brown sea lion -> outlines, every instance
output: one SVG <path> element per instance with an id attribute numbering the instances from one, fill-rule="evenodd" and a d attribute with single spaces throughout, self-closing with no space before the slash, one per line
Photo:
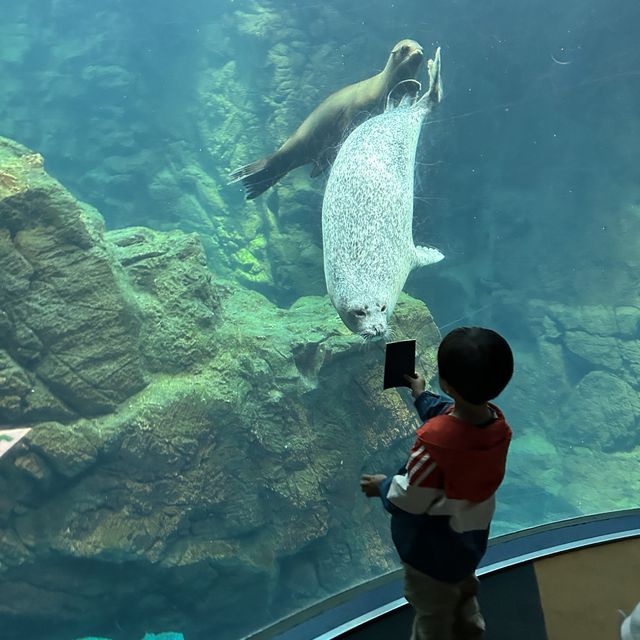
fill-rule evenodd
<path id="1" fill-rule="evenodd" d="M 237 169 L 230 174 L 230 183 L 242 181 L 246 191 L 246 200 L 254 199 L 294 168 L 310 163 L 315 164 L 310 176 L 315 177 L 329 167 L 335 158 L 340 144 L 352 129 L 367 116 L 380 114 L 384 109 L 387 95 L 399 81 L 414 78 L 423 57 L 423 48 L 415 40 L 403 39 L 393 47 L 384 69 L 374 76 L 343 88 L 329 96 L 308 116 L 298 128 L 276 152 L 262 159 Z"/>

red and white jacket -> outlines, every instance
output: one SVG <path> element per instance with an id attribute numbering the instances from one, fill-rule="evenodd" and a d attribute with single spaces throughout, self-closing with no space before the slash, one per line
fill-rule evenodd
<path id="1" fill-rule="evenodd" d="M 402 561 L 438 580 L 451 583 L 460 581 L 475 571 L 486 550 L 491 520 L 495 509 L 495 493 L 504 477 L 507 453 L 511 438 L 511 430 L 499 408 L 490 404 L 496 418 L 482 425 L 471 424 L 449 415 L 453 407 L 452 401 L 426 391 L 416 401 L 416 407 L 424 424 L 417 432 L 417 437 L 404 469 L 381 483 L 380 492 L 384 506 L 392 515 L 392 536 Z"/>

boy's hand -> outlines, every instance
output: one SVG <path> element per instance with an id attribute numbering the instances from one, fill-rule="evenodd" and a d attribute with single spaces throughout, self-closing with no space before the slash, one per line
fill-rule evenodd
<path id="1" fill-rule="evenodd" d="M 371 475 L 363 474 L 360 481 L 360 486 L 363 493 L 368 497 L 375 497 L 380 495 L 379 487 L 381 482 L 386 479 L 386 475 L 379 474 Z"/>
<path id="2" fill-rule="evenodd" d="M 416 399 L 426 390 L 426 380 L 422 375 L 415 373 L 413 376 L 409 375 L 405 375 L 404 377 L 410 387 L 413 398 Z"/>

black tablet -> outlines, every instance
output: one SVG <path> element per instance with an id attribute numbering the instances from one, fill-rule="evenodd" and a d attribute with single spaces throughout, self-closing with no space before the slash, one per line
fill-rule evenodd
<path id="1" fill-rule="evenodd" d="M 403 386 L 409 387 L 408 382 L 404 379 L 404 375 L 413 375 L 415 372 L 415 365 L 416 343 L 415 339 L 402 341 L 390 342 L 386 344 L 385 357 L 384 380 L 383 388 L 385 389 Z"/>

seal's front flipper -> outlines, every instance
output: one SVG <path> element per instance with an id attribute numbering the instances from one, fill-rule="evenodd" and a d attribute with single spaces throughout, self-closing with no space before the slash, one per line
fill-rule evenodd
<path id="1" fill-rule="evenodd" d="M 436 263 L 442 260 L 445 256 L 437 249 L 432 247 L 416 246 L 415 249 L 415 257 L 414 266 L 415 268 L 425 266 Z"/>
<path id="2" fill-rule="evenodd" d="M 414 79 L 408 79 L 399 82 L 393 87 L 387 96 L 385 112 L 402 105 L 410 105 L 414 104 L 421 89 L 421 85 L 420 82 Z"/>

